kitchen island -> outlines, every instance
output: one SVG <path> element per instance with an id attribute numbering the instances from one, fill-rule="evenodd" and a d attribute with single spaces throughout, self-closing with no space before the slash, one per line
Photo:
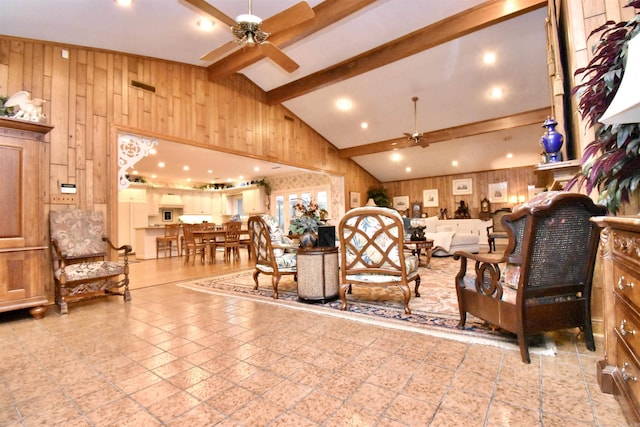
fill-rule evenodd
<path id="1" fill-rule="evenodd" d="M 159 225 L 157 226 L 139 227 L 135 229 L 135 241 L 136 245 L 135 247 L 136 259 L 156 259 L 156 238 L 164 236 L 164 225 Z M 164 257 L 164 250 L 159 254 L 160 258 Z M 180 254 L 176 252 L 171 255 L 176 256 Z"/>

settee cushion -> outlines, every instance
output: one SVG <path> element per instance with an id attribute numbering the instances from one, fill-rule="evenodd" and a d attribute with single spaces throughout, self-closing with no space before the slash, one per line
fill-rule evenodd
<path id="1" fill-rule="evenodd" d="M 67 265 L 64 271 L 67 281 L 72 282 L 82 280 L 105 278 L 116 276 L 125 273 L 124 269 L 124 265 L 116 262 L 106 261 L 97 261 L 95 262 L 82 262 L 80 263 Z M 62 269 L 59 268 L 54 271 L 55 277 L 59 280 L 62 274 Z"/>

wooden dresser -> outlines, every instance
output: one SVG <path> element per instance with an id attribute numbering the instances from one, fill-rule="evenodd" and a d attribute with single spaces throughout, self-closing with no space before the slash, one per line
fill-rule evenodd
<path id="1" fill-rule="evenodd" d="M 640 217 L 597 217 L 592 219 L 602 227 L 601 244 L 605 334 L 605 360 L 598 362 L 598 381 L 602 391 L 615 395 L 631 425 L 640 425 Z"/>
<path id="2" fill-rule="evenodd" d="M 53 127 L 36 123 L 0 117 L 0 189 L 0 204 L 3 216 L 0 222 L 0 312 L 28 308 L 35 319 L 43 317 L 47 309 L 48 302 L 44 274 L 52 272 L 48 263 L 48 244 L 44 205 L 45 187 L 47 183 L 45 151 L 45 137 Z"/>

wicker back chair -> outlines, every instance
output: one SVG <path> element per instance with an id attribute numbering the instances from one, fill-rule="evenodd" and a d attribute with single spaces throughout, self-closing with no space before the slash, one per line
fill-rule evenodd
<path id="1" fill-rule="evenodd" d="M 523 362 L 530 363 L 527 338 L 543 332 L 578 327 L 583 329 L 588 349 L 594 351 L 595 347 L 592 330 L 590 306 L 592 278 L 599 238 L 599 229 L 589 218 L 606 213 L 604 207 L 595 205 L 589 197 L 579 194 L 553 191 L 540 194 L 502 218 L 508 234 L 508 244 L 504 254 L 482 255 L 456 251 L 453 258 L 460 259 L 460 269 L 456 277 L 456 286 L 460 315 L 459 328 L 464 328 L 467 312 L 517 335 Z M 475 262 L 474 274 L 467 274 L 467 260 Z"/>
<path id="2" fill-rule="evenodd" d="M 295 252 L 287 252 L 281 248 L 274 248 L 273 235 L 278 233 L 273 232 L 265 220 L 258 216 L 253 216 L 248 219 L 248 227 L 251 243 L 251 251 L 254 256 L 255 264 L 255 270 L 253 274 L 253 278 L 255 283 L 254 290 L 258 289 L 258 277 L 260 273 L 272 275 L 273 298 L 278 300 L 278 285 L 280 280 L 283 275 L 294 275 L 294 280 L 297 280 L 297 261 Z"/>
<path id="3" fill-rule="evenodd" d="M 418 289 L 420 284 L 420 277 L 418 273 L 418 260 L 416 256 L 404 254 L 404 234 L 402 218 L 397 211 L 391 209 L 378 207 L 363 207 L 353 209 L 347 212 L 340 222 L 339 227 L 339 235 L 341 251 L 341 277 L 339 294 L 342 301 L 341 309 L 345 310 L 347 306 L 346 295 L 347 290 L 353 285 L 378 286 L 397 286 L 402 290 L 404 298 L 404 310 L 406 314 L 412 314 L 409 305 L 411 291 L 408 284 L 415 280 L 415 291 L 416 297 L 420 296 Z"/>

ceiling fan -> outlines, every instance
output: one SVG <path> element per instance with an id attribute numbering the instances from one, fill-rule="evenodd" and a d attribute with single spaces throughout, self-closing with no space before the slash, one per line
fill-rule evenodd
<path id="1" fill-rule="evenodd" d="M 422 141 L 424 133 L 422 132 L 418 132 L 417 127 L 417 105 L 418 97 L 413 96 L 412 100 L 414 103 L 414 133 L 405 133 L 403 134 L 408 137 L 406 138 L 416 144 L 418 144 Z M 426 147 L 428 144 L 422 146 Z"/>
<path id="2" fill-rule="evenodd" d="M 201 60 L 208 61 L 220 59 L 240 47 L 252 47 L 261 49 L 264 54 L 285 70 L 290 73 L 298 69 L 299 65 L 288 56 L 277 46 L 267 40 L 270 34 L 277 33 L 312 19 L 316 15 L 307 2 L 303 1 L 263 21 L 259 17 L 252 14 L 252 0 L 248 0 L 249 9 L 247 14 L 242 14 L 233 19 L 203 0 L 186 0 L 187 2 L 225 24 L 229 25 L 235 40 L 230 41 L 202 56 Z"/>

